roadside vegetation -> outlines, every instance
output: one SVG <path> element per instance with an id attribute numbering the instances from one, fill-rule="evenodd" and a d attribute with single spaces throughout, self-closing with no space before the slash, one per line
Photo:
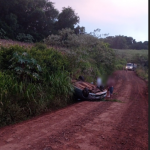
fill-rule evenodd
<path id="1" fill-rule="evenodd" d="M 31 47 L 22 47 L 17 45 L 6 47 L 1 47 L 0 52 L 0 126 L 8 125 L 14 123 L 19 122 L 40 114 L 44 112 L 50 111 L 54 109 L 61 108 L 70 104 L 74 103 L 73 93 L 74 89 L 71 83 L 71 79 L 77 79 L 81 75 L 85 77 L 85 80 L 89 82 L 96 81 L 97 76 L 101 76 L 105 81 L 110 73 L 111 74 L 114 69 L 114 65 L 115 55 L 113 50 L 109 48 L 107 44 L 103 42 L 99 39 L 90 35 L 75 35 L 73 30 L 69 29 L 60 30 L 59 34 L 56 36 L 51 35 L 44 40 L 46 44 L 38 43 Z M 55 46 L 57 48 L 47 48 L 51 46 Z M 53 37 L 54 41 L 49 39 Z M 53 42 L 52 44 L 48 42 Z M 54 40 L 57 38 L 57 41 Z"/>
<path id="2" fill-rule="evenodd" d="M 30 49 L 26 49 L 19 46 L 14 46 L 7 48 L 1 46 L 0 55 L 0 112 L 0 126 L 6 125 L 23 120 L 47 111 L 50 109 L 54 109 L 58 108 L 63 107 L 71 103 L 71 97 L 73 92 L 73 88 L 71 82 L 71 78 L 69 77 L 70 73 L 67 69 L 68 61 L 65 56 L 52 49 L 38 49 L 38 47 L 33 47 Z"/>
<path id="3" fill-rule="evenodd" d="M 89 34 L 75 34 L 74 31 L 69 28 L 59 30 L 58 35 L 50 35 L 44 39 L 44 43 L 36 43 L 31 46 L 20 46 L 16 45 L 12 46 L 1 47 L 0 52 L 0 126 L 8 125 L 14 123 L 19 122 L 40 114 L 46 112 L 56 109 L 61 108 L 70 104 L 74 103 L 73 92 L 75 91 L 71 82 L 72 79 L 77 79 L 80 75 L 84 76 L 85 80 L 89 82 L 95 82 L 98 76 L 102 77 L 104 84 L 107 78 L 114 70 L 123 69 L 126 63 L 130 61 L 138 64 L 138 67 L 136 71 L 138 75 L 142 76 L 146 81 L 148 78 L 148 67 L 146 67 L 147 51 L 145 50 L 138 51 L 134 50 L 115 50 L 111 49 L 107 43 L 103 42 L 103 40 L 99 38 Z"/>

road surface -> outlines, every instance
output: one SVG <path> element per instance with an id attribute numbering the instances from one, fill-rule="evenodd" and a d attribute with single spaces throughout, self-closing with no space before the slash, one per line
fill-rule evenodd
<path id="1" fill-rule="evenodd" d="M 115 80 L 113 99 L 117 99 L 119 102 L 107 101 L 99 101 L 95 102 L 85 101 L 77 103 L 60 110 L 38 117 L 32 119 L 18 124 L 5 127 L 0 129 L 0 150 L 147 150 L 148 148 L 148 94 L 147 83 L 138 77 L 136 75 L 134 71 L 128 71 L 121 70 L 114 72 L 113 76 Z"/>

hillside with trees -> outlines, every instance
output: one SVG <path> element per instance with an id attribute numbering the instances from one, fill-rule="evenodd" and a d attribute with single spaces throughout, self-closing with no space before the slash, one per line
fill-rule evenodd
<path id="1" fill-rule="evenodd" d="M 54 3 L 51 2 L 47 0 L 24 0 L 26 1 L 18 0 L 10 0 L 12 1 L 5 0 L 1 0 L 0 3 L 0 15 L 1 13 L 0 22 L 0 38 L 7 38 L 15 40 L 31 42 L 35 42 L 40 41 L 44 38 L 51 34 L 55 33 L 55 34 L 60 30 L 67 27 L 73 29 L 74 29 L 74 25 L 76 25 L 79 21 L 79 17 L 74 11 L 71 7 L 63 8 L 62 12 L 60 12 L 54 7 Z"/>

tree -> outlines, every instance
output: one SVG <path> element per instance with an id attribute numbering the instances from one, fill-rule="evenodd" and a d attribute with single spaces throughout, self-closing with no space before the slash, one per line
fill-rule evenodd
<path id="1" fill-rule="evenodd" d="M 81 28 L 79 25 L 74 29 L 75 34 L 84 34 L 85 32 L 85 27 L 82 26 Z"/>
<path id="2" fill-rule="evenodd" d="M 148 41 L 144 41 L 143 44 L 140 40 L 140 42 L 136 42 L 136 40 L 131 37 L 124 36 L 118 35 L 120 36 L 114 36 L 116 37 L 110 36 L 109 36 L 102 40 L 105 42 L 109 43 L 109 44 L 111 48 L 120 49 L 148 49 Z"/>
<path id="3" fill-rule="evenodd" d="M 62 28 L 67 28 L 74 29 L 74 26 L 79 23 L 79 19 L 80 19 L 79 17 L 71 7 L 66 7 L 68 8 L 63 7 L 63 9 L 61 13 L 60 13 L 58 17 L 58 21 L 56 23 L 56 29 L 59 30 L 64 29 Z"/>
<path id="4" fill-rule="evenodd" d="M 34 41 L 39 41 L 46 37 L 54 31 L 54 25 L 58 16 L 59 13 L 57 9 L 54 8 L 54 4 L 51 2 L 47 0 L 23 0 L 25 1 L 19 0 L 12 0 L 8 2 L 8 0 L 0 0 L 0 12 L 1 16 L 0 21 L 0 29 L 2 28 L 6 33 L 6 35 L 5 36 L 12 39 L 17 39 L 16 37 L 20 34 L 28 34 L 32 36 L 36 40 Z"/>
<path id="5" fill-rule="evenodd" d="M 101 34 L 100 33 L 101 29 L 98 28 L 94 30 L 94 32 L 89 33 L 95 37 L 100 38 L 101 38 Z"/>
<path id="6" fill-rule="evenodd" d="M 116 36 L 113 44 L 115 48 L 116 47 L 118 49 L 126 49 L 127 48 L 126 39 L 122 36 Z"/>

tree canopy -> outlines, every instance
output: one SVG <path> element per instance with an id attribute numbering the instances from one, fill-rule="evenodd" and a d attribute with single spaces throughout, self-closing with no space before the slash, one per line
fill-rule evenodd
<path id="1" fill-rule="evenodd" d="M 0 15 L 1 13 L 0 22 L 0 38 L 9 38 L 14 40 L 18 40 L 17 36 L 23 35 L 22 38 L 18 38 L 24 42 L 24 38 L 31 38 L 34 42 L 39 41 L 40 41 L 49 35 L 53 33 L 57 33 L 59 29 L 65 28 L 70 27 L 68 28 L 74 29 L 74 25 L 76 25 L 79 21 L 79 17 L 74 11 L 71 7 L 66 8 L 64 7 L 61 13 L 54 7 L 54 3 L 47 0 L 24 0 L 26 1 L 18 0 L 10 0 L 12 1 L 6 0 L 0 0 Z"/>
<path id="2" fill-rule="evenodd" d="M 56 26 L 57 30 L 62 30 L 60 29 L 67 28 L 74 29 L 74 24 L 75 26 L 78 22 L 79 24 L 79 15 L 78 17 L 74 10 L 70 7 L 65 8 L 64 6 L 63 9 L 61 13 L 59 14 L 58 18 L 58 22 L 56 22 Z"/>

